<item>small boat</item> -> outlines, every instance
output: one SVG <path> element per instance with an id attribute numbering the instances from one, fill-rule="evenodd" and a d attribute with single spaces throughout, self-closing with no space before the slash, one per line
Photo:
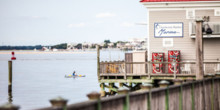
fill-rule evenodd
<path id="1" fill-rule="evenodd" d="M 65 78 L 70 78 L 81 77 L 85 77 L 85 75 L 73 75 L 75 76 L 71 75 L 65 75 Z"/>

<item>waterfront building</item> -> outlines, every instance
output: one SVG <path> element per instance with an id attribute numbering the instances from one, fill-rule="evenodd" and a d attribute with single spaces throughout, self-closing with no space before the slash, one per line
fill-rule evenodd
<path id="1" fill-rule="evenodd" d="M 195 19 L 200 17 L 204 19 L 203 26 L 204 56 L 204 61 L 215 61 L 220 59 L 220 0 L 142 0 L 141 3 L 147 8 L 148 16 L 147 20 L 148 22 L 148 61 L 153 61 L 151 56 L 153 52 L 161 52 L 165 53 L 165 60 L 168 60 L 168 50 L 180 50 L 181 54 L 181 61 L 195 61 L 195 23 Z"/>

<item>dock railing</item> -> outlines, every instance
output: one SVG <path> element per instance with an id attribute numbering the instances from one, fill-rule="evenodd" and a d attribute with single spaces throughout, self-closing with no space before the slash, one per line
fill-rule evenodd
<path id="1" fill-rule="evenodd" d="M 182 62 L 131 62 L 117 61 L 114 61 L 110 62 L 100 62 L 100 76 L 110 77 L 117 76 L 119 77 L 119 79 L 126 79 L 127 76 L 148 76 L 150 79 L 152 76 L 156 76 L 173 77 L 173 79 L 175 79 L 179 76 L 183 76 L 194 77 L 196 76 L 196 62 L 188 62 L 190 61 Z M 220 71 L 220 62 L 218 61 L 214 62 L 204 62 L 204 75 L 213 75 Z"/>
<path id="2" fill-rule="evenodd" d="M 220 108 L 220 77 L 214 77 L 212 78 L 208 78 L 201 80 L 195 81 L 185 82 L 179 85 L 173 85 L 161 88 L 153 88 L 147 91 L 138 91 L 121 95 L 106 97 L 100 99 L 87 101 L 79 103 L 73 104 L 71 104 L 65 107 L 66 110 L 219 110 Z M 51 107 L 47 107 L 49 108 L 44 108 L 38 110 L 52 110 L 55 108 Z"/>

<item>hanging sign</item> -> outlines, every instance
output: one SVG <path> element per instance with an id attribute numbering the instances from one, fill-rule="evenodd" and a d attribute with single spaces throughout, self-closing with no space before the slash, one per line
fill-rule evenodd
<path id="1" fill-rule="evenodd" d="M 154 37 L 162 38 L 167 37 L 183 37 L 183 23 L 181 22 L 168 22 L 162 23 L 158 22 L 160 23 L 154 23 Z"/>

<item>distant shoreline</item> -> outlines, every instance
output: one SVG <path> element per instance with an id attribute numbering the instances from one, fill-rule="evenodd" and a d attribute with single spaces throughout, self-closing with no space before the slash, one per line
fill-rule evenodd
<path id="1" fill-rule="evenodd" d="M 79 54 L 92 53 L 96 53 L 96 51 L 40 51 L 26 50 L 0 50 L 0 54 L 11 54 L 12 51 L 16 53 L 14 54 Z"/>

